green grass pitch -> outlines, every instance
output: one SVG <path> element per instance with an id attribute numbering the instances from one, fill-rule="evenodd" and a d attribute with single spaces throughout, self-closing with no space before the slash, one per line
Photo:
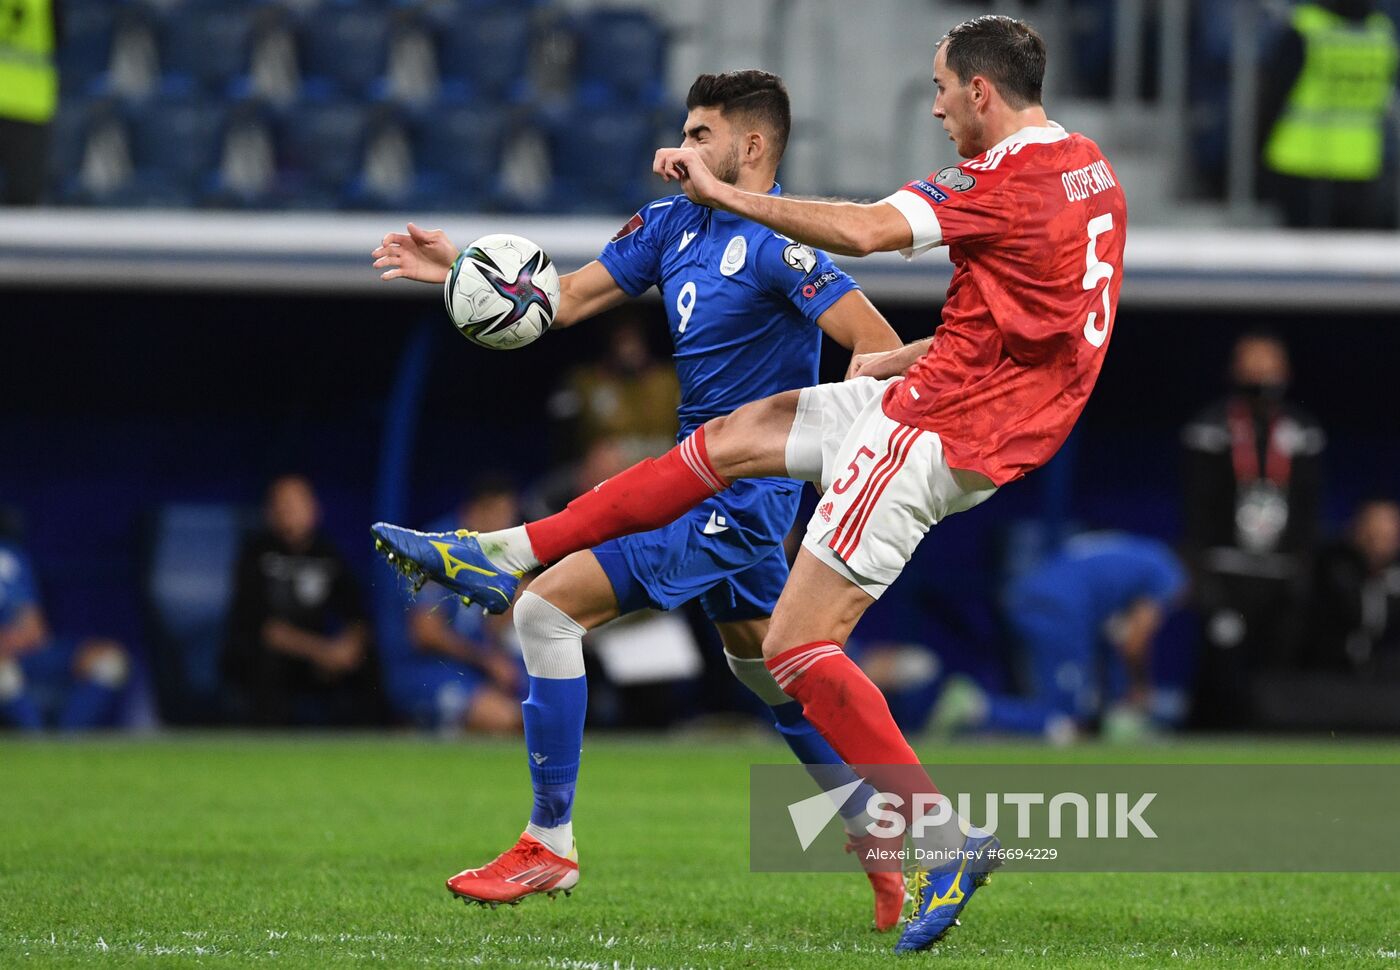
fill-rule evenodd
<path id="1" fill-rule="evenodd" d="M 442 880 L 463 866 L 480 864 L 517 838 L 530 803 L 523 752 L 517 743 L 438 742 L 414 738 L 179 737 L 0 744 L 0 966 L 433 966 L 596 968 L 726 968 L 887 967 L 913 960 L 943 967 L 1119 967 L 1302 965 L 1400 966 L 1400 875 L 999 874 L 968 907 L 962 925 L 932 952 L 898 957 L 890 952 L 895 936 L 871 933 L 868 888 L 860 874 L 756 875 L 747 870 L 747 765 L 786 762 L 785 749 L 771 743 L 589 739 L 575 819 L 584 877 L 572 898 L 538 899 L 492 911 L 451 900 Z M 1396 744 L 1229 742 L 1126 751 L 1092 747 L 1066 752 L 996 745 L 920 746 L 927 760 L 1018 763 L 1032 760 L 1394 762 Z M 1222 825 L 1248 826 L 1249 819 L 1221 819 Z"/>

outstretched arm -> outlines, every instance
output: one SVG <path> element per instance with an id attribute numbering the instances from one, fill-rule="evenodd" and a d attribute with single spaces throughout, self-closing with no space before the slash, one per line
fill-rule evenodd
<path id="1" fill-rule="evenodd" d="M 552 330 L 567 327 L 617 306 L 630 298 L 600 261 L 593 260 L 577 271 L 560 276 L 560 305 L 551 326 Z"/>
<path id="2" fill-rule="evenodd" d="M 840 201 L 803 200 L 743 191 L 716 178 L 708 169 L 696 151 L 689 148 L 664 148 L 656 153 L 653 169 L 667 181 L 678 180 L 689 198 L 700 204 L 728 211 L 762 224 L 802 243 L 844 255 L 863 256 L 871 253 L 907 249 L 913 245 L 912 231 L 906 218 L 892 205 L 882 202 L 868 204 Z"/>
<path id="3" fill-rule="evenodd" d="M 385 270 L 380 277 L 385 280 L 404 278 L 435 284 L 443 284 L 460 252 L 442 230 L 424 230 L 410 222 L 405 233 L 388 233 L 372 254 L 375 259 L 374 266 Z M 578 271 L 560 277 L 560 303 L 551 326 L 555 329 L 566 327 L 618 305 L 628 298 L 603 265 L 595 260 Z"/>

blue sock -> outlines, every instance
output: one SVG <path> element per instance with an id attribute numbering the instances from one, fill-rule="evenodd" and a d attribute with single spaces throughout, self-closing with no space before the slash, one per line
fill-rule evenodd
<path id="1" fill-rule="evenodd" d="M 552 828 L 570 822 L 579 767 L 587 699 L 586 677 L 555 679 L 529 676 L 529 696 L 523 704 L 524 730 L 534 797 L 530 822 L 541 827 Z"/>
<path id="2" fill-rule="evenodd" d="M 0 704 L 0 722 L 23 731 L 40 731 L 43 727 L 41 714 L 32 697 L 27 694 L 22 693 L 8 701 Z"/>
<path id="3" fill-rule="evenodd" d="M 823 791 L 830 791 L 855 780 L 858 776 L 841 758 L 805 717 L 800 702 L 793 701 L 771 707 L 777 729 L 795 755 L 806 767 L 809 774 Z M 859 815 L 864 809 L 875 790 L 868 784 L 862 784 L 839 809 L 843 818 L 850 819 Z"/>
<path id="4" fill-rule="evenodd" d="M 58 729 L 66 731 L 79 731 L 108 726 L 122 691 L 88 680 L 78 680 L 66 699 L 58 721 Z"/>

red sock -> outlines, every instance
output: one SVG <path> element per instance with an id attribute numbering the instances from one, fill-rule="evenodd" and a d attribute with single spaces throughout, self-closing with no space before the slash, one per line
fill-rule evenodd
<path id="1" fill-rule="evenodd" d="M 715 472 L 707 457 L 703 426 L 660 458 L 644 460 L 595 487 L 589 492 L 573 500 L 562 512 L 525 525 L 535 557 L 543 563 L 553 563 L 573 552 L 585 550 L 618 536 L 651 530 L 667 524 L 706 499 L 728 487 L 729 483 Z"/>
<path id="2" fill-rule="evenodd" d="M 893 719 L 883 694 L 834 641 L 821 641 L 794 647 L 765 662 L 783 690 L 803 705 L 803 713 L 847 764 L 866 776 L 880 790 L 898 794 L 906 800 L 901 812 L 908 820 L 914 792 L 938 792 Z"/>

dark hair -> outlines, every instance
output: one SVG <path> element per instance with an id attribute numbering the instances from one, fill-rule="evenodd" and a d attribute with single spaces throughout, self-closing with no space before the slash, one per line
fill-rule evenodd
<path id="1" fill-rule="evenodd" d="M 469 482 L 467 491 L 468 501 L 474 502 L 485 498 L 506 495 L 513 497 L 518 496 L 519 490 L 513 478 L 503 472 L 492 470 L 475 475 Z"/>
<path id="2" fill-rule="evenodd" d="M 1000 15 L 983 15 L 964 22 L 952 28 L 939 44 L 946 45 L 946 63 L 964 85 L 978 75 L 989 79 L 1011 107 L 1017 110 L 1041 103 L 1046 59 L 1046 49 L 1043 39 L 1033 27 L 1023 21 Z"/>
<path id="3" fill-rule="evenodd" d="M 725 116 L 741 116 L 766 127 L 773 137 L 774 158 L 782 158 L 791 128 L 791 112 L 788 92 L 782 79 L 774 74 L 759 70 L 743 70 L 718 74 L 702 74 L 693 82 L 686 99 L 686 108 L 690 110 L 699 107 L 718 107 Z"/>

